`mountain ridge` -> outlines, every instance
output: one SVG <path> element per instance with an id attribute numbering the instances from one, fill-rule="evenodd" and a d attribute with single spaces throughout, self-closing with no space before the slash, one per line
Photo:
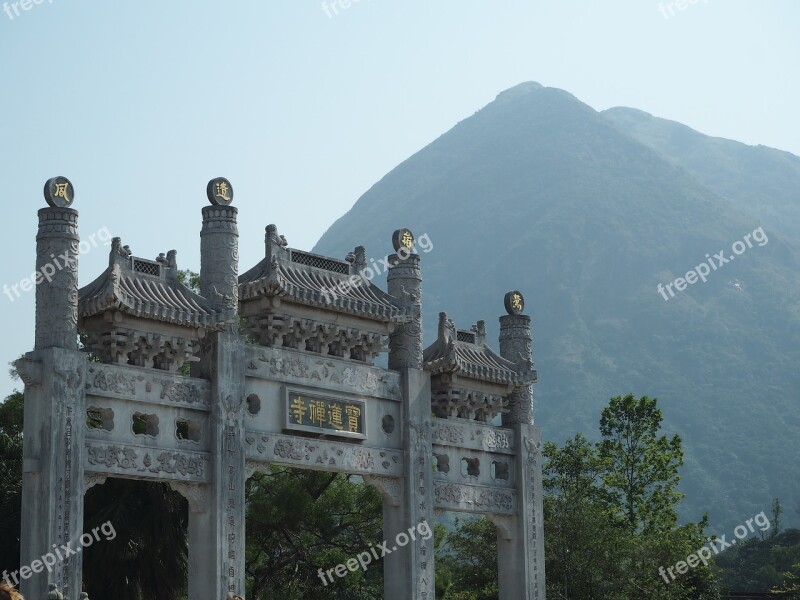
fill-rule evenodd
<path id="1" fill-rule="evenodd" d="M 491 340 L 497 337 L 493 320 L 505 291 L 521 288 L 534 321 L 534 355 L 541 378 L 535 392 L 537 418 L 547 439 L 560 441 L 578 431 L 596 436 L 599 412 L 609 397 L 631 392 L 660 398 L 667 428 L 684 436 L 686 452 L 684 518 L 697 519 L 708 510 L 714 523 L 729 525 L 766 508 L 773 495 L 794 502 L 787 481 L 800 475 L 796 466 L 779 477 L 770 458 L 786 467 L 796 455 L 800 419 L 791 416 L 799 377 L 791 372 L 800 339 L 800 289 L 794 276 L 800 266 L 797 239 L 788 232 L 766 226 L 767 245 L 754 247 L 669 301 L 662 299 L 655 286 L 675 280 L 722 248 L 728 255 L 732 244 L 763 225 L 756 209 L 737 198 L 731 201 L 704 171 L 694 173 L 658 148 L 639 141 L 646 133 L 592 109 L 567 92 L 528 82 L 510 89 L 397 166 L 374 185 L 322 237 L 313 251 L 343 256 L 357 243 L 365 244 L 369 256 L 386 246 L 390 232 L 402 226 L 431 238 L 435 248 L 422 261 L 426 345 L 433 340 L 437 313 L 445 309 L 460 328 L 486 318 Z M 773 430 L 778 431 L 760 444 L 745 441 L 746 459 L 737 456 L 735 438 Z M 753 479 L 758 470 L 771 470 L 770 478 Z"/>

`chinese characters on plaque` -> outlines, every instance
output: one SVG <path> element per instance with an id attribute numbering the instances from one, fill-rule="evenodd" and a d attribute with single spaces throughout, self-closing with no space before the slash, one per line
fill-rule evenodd
<path id="1" fill-rule="evenodd" d="M 514 290 L 506 294 L 504 300 L 505 308 L 509 315 L 517 315 L 523 312 L 525 305 L 524 297 L 522 295 L 519 291 Z"/>
<path id="2" fill-rule="evenodd" d="M 287 389 L 286 394 L 286 428 L 361 439 L 366 439 L 365 416 L 365 404 L 359 401 L 330 398 Z"/>

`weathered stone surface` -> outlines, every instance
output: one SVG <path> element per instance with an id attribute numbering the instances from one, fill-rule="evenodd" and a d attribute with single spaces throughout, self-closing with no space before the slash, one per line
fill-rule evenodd
<path id="1" fill-rule="evenodd" d="M 500 356 L 485 344 L 485 323 L 480 321 L 470 330 L 458 330 L 442 312 L 439 339 L 423 353 L 420 259 L 413 251 L 413 234 L 404 228 L 394 233 L 395 254 L 388 258 L 388 294 L 368 282 L 354 283 L 368 268 L 364 247 L 358 247 L 343 261 L 291 249 L 273 225 L 266 228 L 266 258 L 239 279 L 237 213 L 220 178 L 210 183 L 213 205 L 204 208 L 201 236 L 201 295 L 179 283 L 174 250 L 152 261 L 135 257 L 119 238 L 113 239 L 108 270 L 78 293 L 77 286 L 77 213 L 69 208 L 42 208 L 37 243 L 37 267 L 45 269 L 51 253 L 65 256 L 63 269 L 37 286 L 36 350 L 17 362 L 25 387 L 22 563 L 29 564 L 54 546 L 77 538 L 82 530 L 84 492 L 112 477 L 166 482 L 189 501 L 189 597 L 193 600 L 216 600 L 244 593 L 245 484 L 248 477 L 276 465 L 361 475 L 384 499 L 384 533 L 391 546 L 404 535 L 412 540 L 385 557 L 385 600 L 435 600 L 434 540 L 407 535 L 445 510 L 487 514 L 498 526 L 499 591 L 501 600 L 544 600 L 544 572 L 540 433 L 532 424 L 532 381 L 530 318 L 522 314 L 524 300 L 506 296 L 508 315 L 501 318 Z M 29 598 L 41 598 L 57 586 L 68 600 L 77 600 L 83 578 L 80 557 L 70 557 L 50 572 L 35 575 L 22 585 Z M 85 343 L 94 358 L 76 350 L 77 325 L 86 330 Z M 387 348 L 389 369 L 371 366 L 372 358 Z M 240 317 L 259 345 L 249 344 L 238 328 Z M 191 362 L 191 378 L 175 373 L 184 362 Z M 350 408 L 346 424 L 337 414 Z M 504 427 L 492 425 L 501 413 Z M 316 416 L 304 422 L 306 408 Z"/>

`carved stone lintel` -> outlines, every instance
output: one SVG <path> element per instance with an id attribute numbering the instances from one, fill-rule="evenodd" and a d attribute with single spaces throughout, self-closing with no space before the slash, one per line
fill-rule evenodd
<path id="1" fill-rule="evenodd" d="M 109 444 L 86 442 L 86 469 L 108 475 L 118 474 L 139 479 L 182 480 L 186 482 L 206 482 L 209 477 L 207 465 L 211 458 L 209 454 L 201 452 L 178 451 L 123 444 Z"/>
<path id="2" fill-rule="evenodd" d="M 396 399 L 400 399 L 400 390 L 399 375 L 365 365 L 342 361 L 330 356 L 307 356 L 280 348 L 261 348 L 251 351 L 249 368 L 254 376 L 268 379 L 316 385 L 331 385 L 339 389 Z M 324 345 L 328 342 L 318 342 Z"/>
<path id="3" fill-rule="evenodd" d="M 366 475 L 363 478 L 366 483 L 376 488 L 387 503 L 391 506 L 400 506 L 402 495 L 402 487 L 400 478 Z"/>
<path id="4" fill-rule="evenodd" d="M 437 481 L 434 485 L 434 492 L 436 507 L 457 511 L 489 513 L 514 514 L 517 509 L 515 492 L 511 490 L 481 486 L 461 485 Z"/>

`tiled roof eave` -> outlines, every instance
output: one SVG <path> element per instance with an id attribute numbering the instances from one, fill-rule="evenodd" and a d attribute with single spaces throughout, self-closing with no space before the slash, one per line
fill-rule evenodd
<path id="1" fill-rule="evenodd" d="M 403 311 L 398 307 L 388 304 L 381 304 L 363 299 L 340 295 L 326 300 L 323 294 L 318 290 L 297 285 L 280 277 L 276 281 L 269 277 L 265 277 L 258 280 L 242 284 L 240 288 L 240 299 L 246 301 L 251 300 L 264 296 L 277 296 L 288 299 L 299 304 L 336 312 L 341 312 L 373 320 L 377 320 L 387 323 L 399 320 L 403 315 Z"/>
<path id="2" fill-rule="evenodd" d="M 84 295 L 79 302 L 79 315 L 84 319 L 97 315 L 109 310 L 118 310 L 123 313 L 134 317 L 164 322 L 186 327 L 197 328 L 213 328 L 231 319 L 230 315 L 218 311 L 210 312 L 200 312 L 176 306 L 166 306 L 151 299 L 143 299 L 133 296 L 109 282 L 109 285 L 103 287 L 99 292 L 92 296 Z"/>

